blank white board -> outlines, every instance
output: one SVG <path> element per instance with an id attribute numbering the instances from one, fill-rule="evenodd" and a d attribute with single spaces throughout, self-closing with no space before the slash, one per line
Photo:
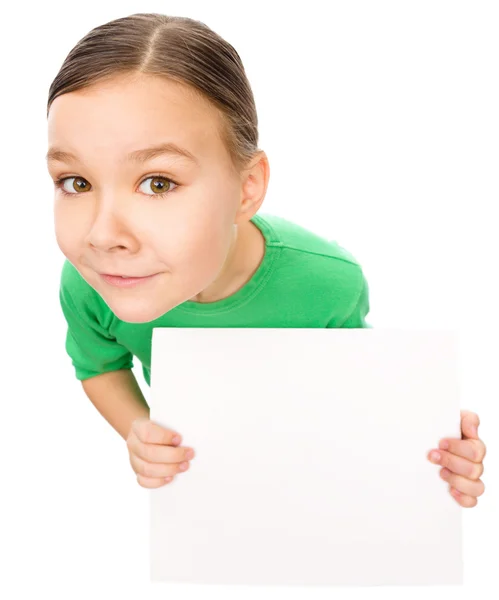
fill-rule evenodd
<path id="1" fill-rule="evenodd" d="M 194 447 L 196 454 L 187 472 L 177 474 L 171 483 L 151 491 L 151 580 L 208 584 L 307 585 L 354 585 L 361 586 L 462 584 L 462 509 L 449 493 L 449 485 L 439 477 L 440 466 L 428 462 L 427 454 L 444 437 L 460 437 L 459 359 L 457 331 L 441 330 L 256 328 L 157 328 L 153 330 L 150 419 L 183 435 L 182 445 Z"/>

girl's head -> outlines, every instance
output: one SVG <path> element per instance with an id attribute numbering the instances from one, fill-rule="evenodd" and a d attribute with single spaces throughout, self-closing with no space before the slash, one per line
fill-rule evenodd
<path id="1" fill-rule="evenodd" d="M 55 191 L 55 227 L 58 246 L 86 280 L 100 294 L 118 318 L 130 322 L 149 322 L 227 276 L 236 247 L 238 226 L 246 225 L 262 204 L 270 177 L 267 155 L 258 148 L 258 126 L 254 98 L 239 56 L 234 48 L 200 21 L 158 14 L 136 14 L 107 23 L 92 30 L 71 50 L 50 88 L 47 111 L 49 151 L 47 157 L 49 170 L 54 181 L 62 179 Z M 133 288 L 120 288 L 108 284 L 100 274 L 136 276 L 158 275 Z M 143 150 L 163 146 L 164 153 Z"/>

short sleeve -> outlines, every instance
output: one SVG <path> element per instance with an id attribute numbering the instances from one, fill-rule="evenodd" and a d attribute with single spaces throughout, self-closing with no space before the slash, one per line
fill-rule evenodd
<path id="1" fill-rule="evenodd" d="M 71 359 L 77 380 L 84 380 L 110 371 L 133 368 L 133 355 L 129 350 L 117 342 L 116 338 L 109 334 L 108 328 L 103 324 L 102 310 L 96 297 L 97 293 L 83 278 L 72 264 L 66 259 L 62 269 L 59 296 L 61 308 L 67 323 L 65 349 Z"/>
<path id="2" fill-rule="evenodd" d="M 361 280 L 360 289 L 357 293 L 352 307 L 342 324 L 337 326 L 340 328 L 373 328 L 373 326 L 366 322 L 366 317 L 370 310 L 369 299 L 369 288 L 368 283 L 364 275 L 361 270 L 362 275 Z"/>

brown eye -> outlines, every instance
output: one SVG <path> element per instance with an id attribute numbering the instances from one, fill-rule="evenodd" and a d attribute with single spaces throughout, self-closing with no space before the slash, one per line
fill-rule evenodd
<path id="1" fill-rule="evenodd" d="M 154 176 L 144 179 L 141 185 L 151 179 L 152 183 L 146 186 L 147 187 L 143 190 L 145 194 L 152 189 L 155 193 L 151 195 L 162 195 L 167 193 L 171 191 L 172 185 L 176 185 L 172 180 L 166 177 L 160 176 Z"/>
<path id="2" fill-rule="evenodd" d="M 88 183 L 84 178 L 77 176 L 61 178 L 54 181 L 56 188 L 60 189 L 61 193 L 65 195 L 78 195 L 79 192 L 86 192 L 90 190 L 84 189 Z M 154 195 L 162 197 L 172 192 L 172 185 L 178 187 L 179 185 L 168 177 L 155 175 L 144 179 L 140 185 L 143 185 L 147 180 L 152 180 L 152 186 L 147 187 L 150 191 L 152 188 L 155 193 L 151 194 L 144 193 L 147 195 Z M 74 191 L 69 191 L 65 186 L 65 183 L 71 180 L 75 181 L 67 187 Z"/>
<path id="3" fill-rule="evenodd" d="M 76 193 L 80 192 L 84 192 L 89 190 L 84 189 L 85 185 L 88 185 L 88 182 L 84 179 L 80 177 L 69 177 L 60 179 L 56 183 L 57 187 L 59 187 L 63 193 L 70 195 L 78 194 Z M 68 191 L 68 188 L 65 187 L 65 185 L 69 180 L 74 180 L 73 183 L 68 186 L 72 191 Z M 83 184 L 80 182 L 84 182 Z"/>

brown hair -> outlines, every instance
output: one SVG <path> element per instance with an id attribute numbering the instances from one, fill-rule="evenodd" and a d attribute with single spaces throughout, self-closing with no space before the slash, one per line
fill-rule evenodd
<path id="1" fill-rule="evenodd" d="M 203 23 L 190 18 L 153 13 L 137 13 L 126 17 L 116 19 L 95 28 L 83 37 L 69 53 L 50 87 L 47 108 L 47 119 L 52 102 L 60 95 L 88 87 L 96 83 L 110 80 L 119 75 L 156 75 L 188 86 L 193 93 L 206 99 L 215 107 L 220 118 L 220 136 L 227 149 L 236 173 L 240 173 L 249 160 L 258 152 L 258 120 L 253 94 L 240 58 L 234 47 Z"/>

